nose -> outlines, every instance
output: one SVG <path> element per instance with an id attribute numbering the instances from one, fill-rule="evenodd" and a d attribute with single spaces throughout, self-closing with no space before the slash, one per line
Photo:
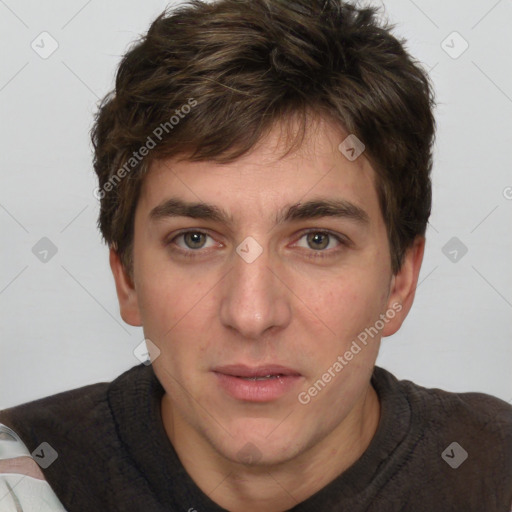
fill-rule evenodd
<path id="1" fill-rule="evenodd" d="M 269 256 L 268 251 L 264 250 L 254 261 L 249 263 L 236 253 L 233 258 L 233 267 L 223 282 L 223 292 L 220 311 L 220 318 L 223 325 L 234 330 L 243 338 L 254 340 L 261 339 L 265 334 L 285 328 L 289 324 L 291 317 L 290 291 L 284 283 L 283 277 L 279 275 L 283 269 Z"/>

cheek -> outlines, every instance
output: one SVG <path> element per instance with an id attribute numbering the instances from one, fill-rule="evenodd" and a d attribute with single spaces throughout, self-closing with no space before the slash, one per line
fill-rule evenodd
<path id="1" fill-rule="evenodd" d="M 178 277 L 180 273 L 174 272 L 172 276 L 147 277 L 138 293 L 141 313 L 145 336 L 153 341 L 160 348 L 162 361 L 171 368 L 177 369 L 201 363 L 204 354 L 211 352 L 214 348 L 215 339 L 211 336 L 213 323 L 219 316 L 215 314 L 214 303 L 215 297 L 213 289 L 202 282 Z"/>
<path id="2" fill-rule="evenodd" d="M 297 295 L 308 298 L 304 302 L 307 307 L 317 318 L 317 325 L 321 319 L 334 337 L 344 338 L 348 335 L 354 335 L 354 329 L 366 327 L 374 322 L 385 307 L 387 295 L 387 288 L 382 280 L 372 276 L 368 276 L 368 272 L 361 272 L 353 271 L 344 276 L 327 279 L 319 285 L 317 283 L 305 282 Z"/>
<path id="3" fill-rule="evenodd" d="M 138 291 L 138 299 L 144 331 L 144 336 L 157 345 L 161 352 L 160 358 L 169 362 L 173 367 L 180 358 L 179 353 L 184 344 L 179 342 L 183 337 L 183 330 L 189 326 L 194 314 L 194 306 L 197 302 L 194 297 L 186 294 L 183 284 L 176 280 L 170 281 L 158 276 L 145 275 L 143 284 Z M 187 343 L 190 347 L 194 341 L 189 339 Z"/>
<path id="4" fill-rule="evenodd" d="M 387 287 L 384 279 L 377 276 L 368 276 L 368 272 L 364 270 L 347 272 L 345 276 L 327 279 L 322 282 L 322 286 L 316 286 L 312 283 L 303 282 L 299 293 L 306 297 L 305 306 L 297 304 L 302 313 L 295 319 L 300 332 L 303 332 L 301 352 L 305 355 L 312 371 L 310 377 L 318 377 L 334 364 L 339 356 L 343 356 L 349 350 L 357 354 L 347 354 L 351 359 L 342 373 L 336 373 L 336 380 L 339 384 L 354 371 L 364 371 L 372 365 L 377 355 L 381 330 L 376 334 L 374 326 L 386 308 Z"/>

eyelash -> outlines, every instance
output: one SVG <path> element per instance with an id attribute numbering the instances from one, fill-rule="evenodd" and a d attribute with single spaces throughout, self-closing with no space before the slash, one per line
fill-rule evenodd
<path id="1" fill-rule="evenodd" d="M 327 258 L 335 256 L 343 249 L 351 245 L 349 240 L 342 236 L 334 233 L 328 230 L 310 229 L 309 230 L 302 232 L 297 241 L 311 233 L 326 235 L 335 239 L 340 245 L 337 249 L 325 250 L 325 249 L 316 251 L 312 249 L 308 251 L 306 257 L 312 259 Z M 193 258 L 201 257 L 201 249 L 192 249 L 186 250 L 176 246 L 171 250 L 178 253 L 183 257 L 192 259 Z M 185 230 L 175 235 L 165 243 L 166 246 L 170 246 L 180 237 L 190 233 L 201 234 L 211 238 L 213 238 L 210 234 L 199 229 L 195 229 L 193 230 Z"/>

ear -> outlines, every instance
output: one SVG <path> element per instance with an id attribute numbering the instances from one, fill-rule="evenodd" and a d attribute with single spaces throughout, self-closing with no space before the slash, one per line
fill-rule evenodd
<path id="1" fill-rule="evenodd" d="M 128 324 L 134 326 L 142 326 L 140 312 L 137 297 L 137 293 L 131 278 L 124 267 L 116 250 L 111 247 L 110 250 L 109 260 L 115 283 L 120 309 L 120 313 L 123 320 Z"/>
<path id="2" fill-rule="evenodd" d="M 390 290 L 387 305 L 389 314 L 386 315 L 389 319 L 382 332 L 383 337 L 391 335 L 398 331 L 409 312 L 412 306 L 414 299 L 420 270 L 423 258 L 425 245 L 425 238 L 422 236 L 417 236 L 411 247 L 406 251 L 402 265 L 397 274 L 393 275 L 390 285 Z M 391 310 L 395 313 L 391 318 Z"/>

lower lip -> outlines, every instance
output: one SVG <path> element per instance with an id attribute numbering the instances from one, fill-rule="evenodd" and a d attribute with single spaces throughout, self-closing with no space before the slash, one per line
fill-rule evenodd
<path id="1" fill-rule="evenodd" d="M 298 375 L 291 375 L 263 380 L 248 380 L 238 377 L 214 372 L 221 387 L 229 394 L 233 397 L 240 400 L 254 402 L 267 402 L 278 399 L 293 389 L 298 383 L 302 377 Z"/>

